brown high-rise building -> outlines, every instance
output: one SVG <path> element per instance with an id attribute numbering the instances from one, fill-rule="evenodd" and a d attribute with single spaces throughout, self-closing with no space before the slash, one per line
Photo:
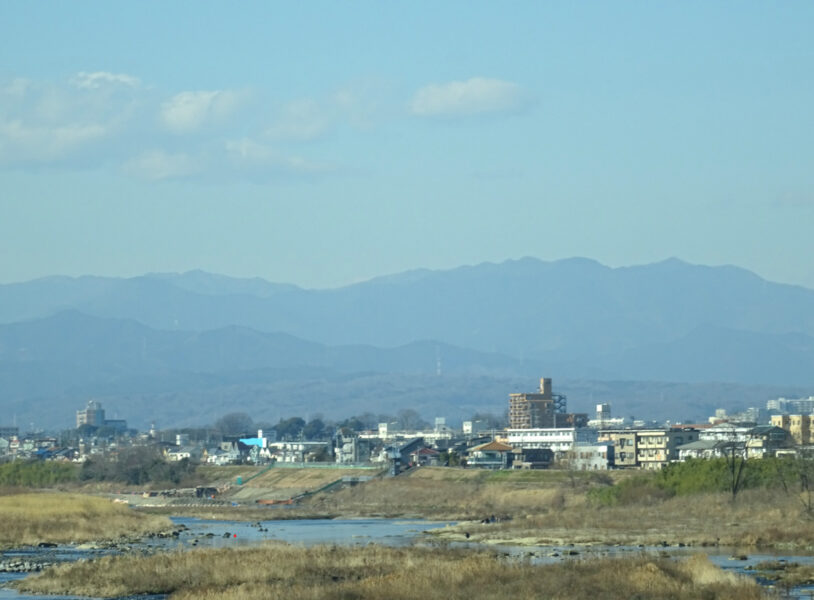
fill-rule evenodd
<path id="1" fill-rule="evenodd" d="M 523 393 L 509 394 L 509 429 L 552 428 L 564 425 L 558 421 L 558 416 L 562 416 L 565 411 L 565 396 L 552 394 L 552 378 L 541 378 L 538 393 Z"/>

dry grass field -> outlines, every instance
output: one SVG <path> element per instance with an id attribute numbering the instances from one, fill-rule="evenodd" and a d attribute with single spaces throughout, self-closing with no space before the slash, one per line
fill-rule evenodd
<path id="1" fill-rule="evenodd" d="M 30 545 L 45 542 L 56 543 L 93 541 L 118 539 L 124 536 L 138 536 L 151 532 L 170 530 L 172 523 L 165 517 L 140 514 L 124 505 L 116 504 L 102 498 L 74 494 L 52 493 L 0 495 L 0 547 Z"/>
<path id="2" fill-rule="evenodd" d="M 458 469 L 422 468 L 409 475 L 375 481 L 314 498 L 308 506 L 317 511 L 332 511 L 344 514 L 391 516 L 416 516 L 467 521 L 456 527 L 440 530 L 439 535 L 462 540 L 468 532 L 471 540 L 533 544 L 595 543 L 612 544 L 671 544 L 790 548 L 814 552 L 814 519 L 795 495 L 782 490 L 761 488 L 743 491 L 734 503 L 727 493 L 715 492 L 670 497 L 646 496 L 622 505 L 604 506 L 591 501 L 589 490 L 607 487 L 610 475 L 573 477 L 561 471 L 515 472 L 490 472 Z M 496 515 L 497 523 L 481 524 L 477 521 Z M 614 473 L 614 479 L 629 477 L 628 473 Z"/>
<path id="3" fill-rule="evenodd" d="M 307 548 L 277 544 L 254 548 L 192 551 L 149 556 L 108 557 L 93 561 L 60 566 L 18 582 L 18 588 L 31 593 L 72 594 L 107 597 L 140 594 L 171 594 L 172 600 L 243 600 L 283 597 L 292 600 L 340 599 L 449 600 L 478 598 L 503 599 L 587 599 L 626 600 L 631 598 L 668 599 L 750 600 L 764 597 L 762 589 L 752 580 L 721 571 L 701 556 L 678 561 L 642 557 L 585 561 L 564 561 L 557 564 L 536 566 L 520 560 L 509 561 L 494 553 L 425 548 L 357 547 L 320 546 Z"/>
<path id="4" fill-rule="evenodd" d="M 536 513 L 564 506 L 567 497 L 584 496 L 584 491 L 592 478 L 580 473 L 574 483 L 579 489 L 574 488 L 568 474 L 562 471 L 487 471 L 483 470 L 422 467 L 395 478 L 381 478 L 353 488 L 347 488 L 311 499 L 307 506 L 319 512 L 333 511 L 342 515 L 413 516 L 444 520 L 450 519 L 459 520 L 480 519 L 493 515 L 504 517 Z"/>
<path id="5" fill-rule="evenodd" d="M 468 532 L 471 540 L 495 543 L 502 542 L 521 544 L 622 544 L 712 546 L 789 549 L 807 552 L 814 551 L 814 522 L 793 499 L 761 490 L 745 491 L 735 504 L 725 493 L 711 493 L 688 497 L 678 497 L 634 505 L 607 507 L 598 507 L 586 501 L 583 495 L 555 493 L 549 506 L 514 514 L 510 520 L 485 525 L 477 522 L 464 522 L 455 527 L 437 530 L 438 534 L 449 539 L 463 539 Z M 552 494 L 541 492 L 540 497 Z"/>

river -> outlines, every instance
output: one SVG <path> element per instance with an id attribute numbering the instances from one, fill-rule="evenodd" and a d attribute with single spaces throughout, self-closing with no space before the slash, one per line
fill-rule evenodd
<path id="1" fill-rule="evenodd" d="M 401 545 L 416 543 L 424 531 L 446 526 L 448 522 L 402 519 L 388 519 L 282 520 L 255 522 L 202 520 L 193 518 L 173 518 L 174 523 L 185 528 L 177 538 L 151 538 L 134 545 L 135 549 L 150 547 L 158 549 L 241 547 L 274 540 L 298 544 L 310 545 L 322 543 L 364 545 L 370 543 Z M 588 547 L 547 547 L 489 546 L 508 555 L 539 563 L 553 562 L 567 558 L 587 558 L 612 554 L 647 553 L 676 556 L 704 551 L 713 562 L 724 569 L 749 574 L 749 568 L 762 561 L 781 560 L 812 564 L 814 557 L 776 554 L 748 554 L 745 559 L 737 553 L 727 549 L 611 547 L 596 546 Z M 20 559 L 54 562 L 62 562 L 101 556 L 123 551 L 119 549 L 96 548 L 84 546 L 62 545 L 55 548 L 27 548 L 4 552 L 0 560 Z M 0 573 L 0 600 L 28 600 L 41 597 L 22 594 L 2 585 L 6 582 L 26 576 L 23 574 Z M 814 588 L 808 586 L 792 589 L 789 598 L 810 598 Z M 48 600 L 69 600 L 76 597 L 64 596 L 48 596 Z M 483 548 L 480 544 L 454 543 L 455 546 Z"/>

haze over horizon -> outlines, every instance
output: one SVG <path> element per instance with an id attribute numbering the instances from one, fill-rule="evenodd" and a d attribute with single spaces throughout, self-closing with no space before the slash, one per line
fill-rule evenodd
<path id="1" fill-rule="evenodd" d="M 238 9 L 217 2 L 55 3 L 1 2 L 0 8 L 0 146 L 0 282 L 24 281 L 52 274 L 122 276 L 196 269 L 325 289 L 417 268 L 442 269 L 527 256 L 551 260 L 584 255 L 611 266 L 653 263 L 675 255 L 693 264 L 735 264 L 770 280 L 813 287 L 814 147 L 811 143 L 814 97 L 811 3 L 720 2 L 676 5 L 518 2 L 510 6 L 459 1 L 394 5 L 375 2 L 243 3 Z"/>
<path id="2" fill-rule="evenodd" d="M 336 290 L 358 284 L 381 279 L 396 278 L 422 272 L 436 272 L 440 273 L 489 265 L 497 266 L 529 260 L 544 263 L 558 263 L 570 261 L 583 261 L 594 263 L 603 268 L 613 270 L 642 268 L 663 263 L 675 262 L 695 267 L 724 268 L 733 268 L 751 273 L 769 282 L 795 286 L 814 290 L 814 286 L 774 281 L 739 265 L 728 264 L 720 265 L 707 265 L 689 262 L 677 257 L 670 257 L 649 263 L 622 265 L 608 265 L 590 257 L 574 256 L 548 261 L 534 256 L 524 256 L 516 258 L 510 258 L 500 261 L 485 261 L 475 264 L 464 264 L 443 268 L 432 269 L 424 266 L 417 266 L 400 272 L 376 274 L 368 278 L 327 287 L 308 287 L 293 281 L 272 281 L 258 275 L 242 276 L 226 273 L 217 273 L 198 268 L 181 271 L 162 271 L 120 275 L 110 275 L 94 273 L 71 274 L 55 273 L 25 280 L 4 282 L 0 280 L 0 285 L 29 283 L 33 281 L 64 277 L 79 279 L 84 277 L 124 279 L 143 277 L 156 277 L 193 276 L 197 274 L 218 278 L 223 277 L 231 279 L 257 280 L 267 283 L 315 291 L 326 290 Z"/>

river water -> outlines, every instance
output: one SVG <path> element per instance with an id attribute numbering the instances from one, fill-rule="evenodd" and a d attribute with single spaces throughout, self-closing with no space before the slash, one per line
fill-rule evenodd
<path id="1" fill-rule="evenodd" d="M 241 547 L 274 540 L 303 545 L 325 544 L 360 545 L 375 543 L 396 546 L 414 543 L 423 531 L 445 526 L 450 523 L 405 519 L 324 519 L 280 520 L 255 522 L 204 520 L 192 518 L 173 517 L 173 523 L 187 527 L 177 538 L 151 538 L 133 546 L 135 548 L 208 548 Z M 61 545 L 54 548 L 22 548 L 2 553 L 0 560 L 16 559 L 55 562 L 67 562 L 85 558 L 91 558 L 118 552 L 110 549 L 84 549 L 69 545 Z M 0 600 L 28 600 L 45 597 L 22 594 L 13 589 L 4 587 L 4 583 L 22 578 L 26 574 L 0 573 Z M 47 596 L 48 600 L 74 600 L 73 596 Z"/>
<path id="2" fill-rule="evenodd" d="M 416 543 L 424 531 L 446 526 L 448 522 L 401 519 L 377 519 L 293 520 L 252 522 L 203 520 L 191 518 L 173 518 L 173 522 L 186 528 L 177 538 L 149 539 L 133 547 L 138 548 L 150 547 L 171 549 L 182 548 L 214 548 L 247 546 L 274 540 L 297 544 L 311 545 L 320 543 L 362 545 L 373 543 L 389 545 L 404 545 Z M 814 557 L 804 556 L 758 554 L 750 555 L 744 560 L 736 553 L 725 549 L 697 548 L 583 547 L 541 547 L 489 546 L 508 555 L 538 563 L 543 563 L 572 558 L 640 553 L 678 555 L 705 552 L 715 564 L 727 570 L 749 573 L 748 568 L 762 561 L 779 560 L 811 564 Z M 4 552 L 0 560 L 18 558 L 59 562 L 95 557 L 117 552 L 109 549 L 79 548 L 69 545 L 48 549 L 30 548 Z M 21 574 L 0 573 L 0 600 L 30 600 L 44 597 L 25 595 L 2 585 L 25 576 Z M 811 598 L 813 587 L 791 589 L 789 598 Z M 69 596 L 48 596 L 48 600 L 74 600 Z M 482 545 L 465 543 L 452 545 L 483 549 Z"/>

